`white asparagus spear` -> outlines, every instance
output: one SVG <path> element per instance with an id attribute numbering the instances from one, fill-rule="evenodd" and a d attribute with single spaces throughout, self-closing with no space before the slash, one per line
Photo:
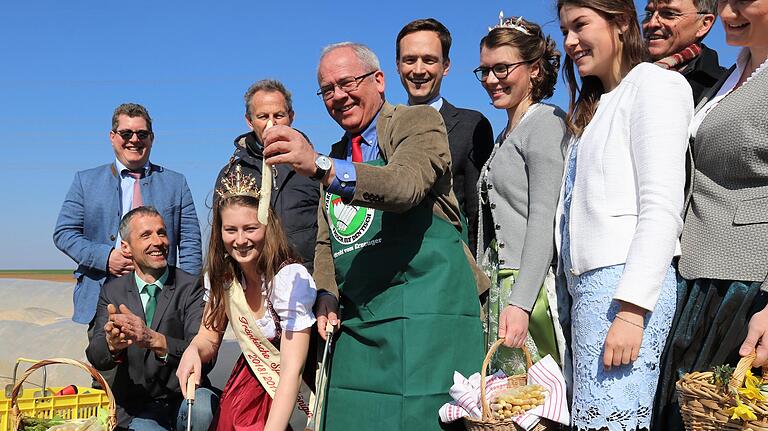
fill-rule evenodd
<path id="1" fill-rule="evenodd" d="M 269 209 L 271 197 L 273 174 L 272 167 L 266 163 L 266 158 L 263 158 L 262 167 L 262 177 L 257 216 L 260 224 L 268 225 Z M 272 120 L 269 119 L 264 130 L 266 130 L 273 126 Z"/>

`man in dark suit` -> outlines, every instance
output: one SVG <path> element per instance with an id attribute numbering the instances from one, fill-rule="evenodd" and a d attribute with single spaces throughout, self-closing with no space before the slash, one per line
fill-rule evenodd
<path id="1" fill-rule="evenodd" d="M 712 28 L 717 12 L 717 0 L 647 0 L 644 14 L 642 18 L 642 27 L 647 46 L 652 59 L 661 67 L 681 73 L 692 87 L 695 107 L 709 89 L 713 87 L 726 71 L 719 63 L 717 52 L 703 44 L 703 40 Z"/>
<path id="2" fill-rule="evenodd" d="M 450 67 L 449 53 L 451 44 L 451 35 L 447 28 L 440 22 L 432 18 L 415 20 L 407 24 L 399 33 L 396 40 L 396 61 L 402 85 L 407 92 L 409 105 L 429 104 L 441 113 L 447 130 L 451 155 L 451 170 L 453 178 L 453 188 L 462 211 L 467 219 L 470 251 L 475 255 L 478 226 L 478 213 L 479 207 L 477 187 L 480 171 L 490 155 L 493 145 L 492 129 L 488 120 L 479 112 L 467 109 L 457 108 L 440 96 L 442 78 L 448 74 Z"/>
<path id="3" fill-rule="evenodd" d="M 129 211 L 120 223 L 121 246 L 120 252 L 130 260 L 134 270 L 124 276 L 108 281 L 101 290 L 95 320 L 95 329 L 86 351 L 87 358 L 98 371 L 116 369 L 114 382 L 111 386 L 117 403 L 119 426 L 139 431 L 168 430 L 185 426 L 187 407 L 182 401 L 180 385 L 175 373 L 180 358 L 199 328 L 204 305 L 202 288 L 198 278 L 167 264 L 169 240 L 162 216 L 154 207 L 141 206 Z M 196 391 L 196 399 L 192 420 L 196 430 L 205 431 L 210 423 L 217 399 L 209 389 L 201 388 Z"/>
<path id="4" fill-rule="evenodd" d="M 183 175 L 149 161 L 154 138 L 151 119 L 145 107 L 131 103 L 119 105 L 114 111 L 109 135 L 115 159 L 110 163 L 76 173 L 60 211 L 53 236 L 55 246 L 73 259 L 77 265 L 74 275 L 76 280 L 73 321 L 86 324 L 93 323 L 101 286 L 109 279 L 130 273 L 133 269 L 130 259 L 122 254 L 118 229 L 121 217 L 133 208 L 144 205 L 151 205 L 161 213 L 167 230 L 169 263 L 196 275 L 200 272 L 202 261 L 200 228 L 190 190 Z M 94 331 L 91 324 L 88 335 Z"/>

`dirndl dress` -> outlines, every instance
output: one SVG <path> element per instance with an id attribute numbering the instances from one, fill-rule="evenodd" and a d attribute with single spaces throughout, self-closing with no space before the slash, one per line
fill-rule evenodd
<path id="1" fill-rule="evenodd" d="M 685 374 L 692 371 L 709 371 L 712 367 L 724 364 L 736 365 L 740 359 L 739 349 L 747 334 L 749 321 L 754 314 L 762 310 L 768 303 L 768 293 L 760 290 L 760 282 L 747 282 L 724 280 L 699 279 L 695 280 L 682 280 L 678 288 L 679 301 L 667 343 L 660 361 L 661 373 L 658 391 L 655 402 L 652 429 L 660 431 L 684 430 L 675 386 L 676 382 Z"/>

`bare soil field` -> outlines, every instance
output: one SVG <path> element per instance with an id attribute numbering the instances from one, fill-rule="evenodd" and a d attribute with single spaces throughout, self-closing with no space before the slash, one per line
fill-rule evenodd
<path id="1" fill-rule="evenodd" d="M 72 270 L 0 270 L 0 278 L 11 279 L 37 280 L 61 282 L 70 282 L 74 283 L 74 279 L 72 275 Z"/>

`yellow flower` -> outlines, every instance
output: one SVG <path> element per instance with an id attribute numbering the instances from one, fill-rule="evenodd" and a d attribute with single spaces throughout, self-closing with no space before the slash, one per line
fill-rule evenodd
<path id="1" fill-rule="evenodd" d="M 755 377 L 751 371 L 752 370 L 747 370 L 745 374 L 745 379 L 744 381 L 745 387 L 749 388 L 754 387 L 758 387 L 760 383 L 760 379 L 756 375 Z"/>
<path id="2" fill-rule="evenodd" d="M 739 418 L 743 420 L 756 420 L 757 417 L 749 406 L 743 404 L 737 400 L 738 406 L 727 410 L 727 413 L 731 415 L 731 419 L 735 419 Z"/>
<path id="3" fill-rule="evenodd" d="M 752 386 L 748 386 L 745 388 L 740 388 L 738 392 L 742 395 L 752 400 L 756 400 L 765 401 L 766 397 L 762 394 L 758 387 Z"/>
<path id="4" fill-rule="evenodd" d="M 739 394 L 743 395 L 752 400 L 758 400 L 762 401 L 766 400 L 765 396 L 761 393 L 759 385 L 760 383 L 760 379 L 752 374 L 751 370 L 748 370 L 745 375 L 744 383 L 745 387 L 738 390 Z"/>

